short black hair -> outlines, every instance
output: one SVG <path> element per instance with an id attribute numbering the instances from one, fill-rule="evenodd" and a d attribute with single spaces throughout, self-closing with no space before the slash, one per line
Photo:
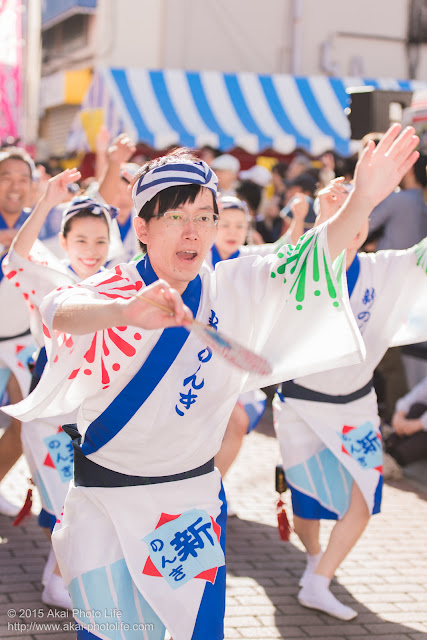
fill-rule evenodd
<path id="1" fill-rule="evenodd" d="M 283 179 L 285 178 L 287 170 L 288 170 L 289 164 L 285 162 L 282 162 L 278 161 L 271 169 L 272 173 L 276 173 L 277 174 Z"/>
<path id="2" fill-rule="evenodd" d="M 427 186 L 427 175 L 426 171 L 427 163 L 427 155 L 420 155 L 413 166 L 414 175 L 416 182 L 424 188 Z"/>
<path id="3" fill-rule="evenodd" d="M 243 180 L 240 184 L 236 189 L 236 193 L 239 198 L 247 203 L 249 208 L 256 213 L 261 203 L 262 193 L 262 187 L 255 183 L 249 180 Z"/>

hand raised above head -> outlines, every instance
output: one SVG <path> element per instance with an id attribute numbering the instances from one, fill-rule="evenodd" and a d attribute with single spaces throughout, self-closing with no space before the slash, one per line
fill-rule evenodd
<path id="1" fill-rule="evenodd" d="M 75 168 L 68 169 L 48 180 L 46 191 L 42 199 L 46 203 L 51 207 L 53 207 L 63 202 L 67 195 L 71 197 L 67 188 L 69 184 L 75 182 L 81 178 L 81 173 Z"/>
<path id="2" fill-rule="evenodd" d="M 376 147 L 371 140 L 366 146 L 357 164 L 354 177 L 355 187 L 359 198 L 363 198 L 369 207 L 374 208 L 398 186 L 401 180 L 418 158 L 419 154 L 415 149 L 419 143 L 419 139 L 413 127 L 408 127 L 402 131 L 400 124 L 395 124 L 390 127 Z"/>
<path id="3" fill-rule="evenodd" d="M 101 125 L 95 138 L 95 149 L 97 154 L 106 154 L 109 147 L 111 137 L 110 132 L 105 125 Z"/>
<path id="4" fill-rule="evenodd" d="M 303 193 L 297 193 L 291 201 L 290 206 L 293 216 L 297 220 L 304 221 L 308 213 L 309 209 L 309 203 Z"/>
<path id="5" fill-rule="evenodd" d="M 332 217 L 342 206 L 348 196 L 348 191 L 344 185 L 345 179 L 344 177 L 338 177 L 328 183 L 317 195 L 319 202 L 319 206 L 320 210 L 319 215 L 316 221 L 316 225 L 320 224 Z"/>
<path id="6" fill-rule="evenodd" d="M 108 150 L 108 158 L 109 162 L 119 163 L 124 163 L 128 161 L 132 156 L 135 152 L 136 148 L 134 143 L 131 139 L 126 133 L 122 133 L 113 140 Z"/>

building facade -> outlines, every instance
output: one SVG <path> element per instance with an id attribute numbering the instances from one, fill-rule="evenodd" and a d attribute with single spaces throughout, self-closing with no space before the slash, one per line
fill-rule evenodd
<path id="1" fill-rule="evenodd" d="M 359 0 L 355 2 L 339 0 L 217 0 L 102 0 L 44 0 L 42 17 L 41 146 L 51 153 L 63 154 L 68 129 L 89 84 L 92 71 L 101 68 L 179 69 L 189 71 L 253 72 L 259 74 L 291 74 L 295 76 L 322 76 L 409 79 L 424 81 L 427 77 L 427 0 Z"/>

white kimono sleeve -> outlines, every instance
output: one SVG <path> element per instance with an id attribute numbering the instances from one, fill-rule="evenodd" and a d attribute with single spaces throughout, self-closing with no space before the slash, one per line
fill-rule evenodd
<path id="1" fill-rule="evenodd" d="M 40 309 L 43 317 L 43 330 L 48 362 L 39 384 L 31 394 L 17 405 L 10 406 L 5 410 L 9 415 L 20 416 L 24 421 L 70 413 L 80 406 L 82 399 L 89 397 L 110 386 L 119 376 L 123 378 L 123 372 L 137 353 L 137 349 L 144 341 L 144 336 L 155 334 L 132 327 L 116 327 L 82 335 L 69 335 L 53 330 L 53 322 L 56 311 L 61 304 L 72 297 L 78 302 L 83 302 L 89 299 L 110 299 L 126 297 L 129 291 L 136 292 L 142 285 L 141 281 L 135 283 L 132 277 L 125 271 L 127 265 L 123 265 L 124 271 L 118 265 L 113 271 L 104 271 L 86 280 L 84 284 L 66 285 L 52 292 L 44 299 Z"/>
<path id="2" fill-rule="evenodd" d="M 58 287 L 66 283 L 73 283 L 75 279 L 65 265 L 40 242 L 36 241 L 32 249 L 28 259 L 22 258 L 15 250 L 10 250 L 2 264 L 3 271 L 5 275 L 9 280 L 21 293 L 27 302 L 31 310 L 31 305 L 39 309 L 45 296 Z"/>
<path id="3" fill-rule="evenodd" d="M 285 246 L 277 252 L 262 259 L 242 258 L 218 264 L 215 272 L 218 296 L 226 289 L 230 305 L 235 305 L 236 331 L 232 337 L 239 338 L 238 323 L 249 319 L 252 324 L 251 336 L 244 345 L 267 358 L 274 371 L 270 376 L 264 377 L 249 375 L 243 390 L 249 390 L 336 367 L 349 365 L 362 361 L 365 356 L 365 349 L 350 307 L 345 279 L 344 254 L 339 257 L 332 267 L 327 242 L 327 225 L 322 225 L 302 236 L 296 247 Z"/>
<path id="4" fill-rule="evenodd" d="M 289 230 L 274 243 L 265 243 L 257 245 L 254 244 L 241 246 L 239 249 L 240 255 L 242 257 L 250 255 L 265 257 L 265 256 L 276 253 L 282 248 L 286 245 L 292 245 L 292 239 L 291 234 Z"/>
<path id="5" fill-rule="evenodd" d="M 394 269 L 388 269 L 388 278 L 392 278 L 395 285 L 393 293 L 396 298 L 393 312 L 388 320 L 387 325 L 390 336 L 390 347 L 416 343 L 427 340 L 427 238 L 423 239 L 419 244 L 405 251 L 393 252 L 382 252 L 385 261 L 389 255 L 395 254 Z M 390 267 L 394 264 L 390 260 Z"/>

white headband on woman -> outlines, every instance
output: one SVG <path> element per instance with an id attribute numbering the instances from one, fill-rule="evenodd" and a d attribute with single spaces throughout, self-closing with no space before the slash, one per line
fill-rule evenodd
<path id="1" fill-rule="evenodd" d="M 89 197 L 85 196 L 77 196 L 70 202 L 68 206 L 62 213 L 61 232 L 63 233 L 66 222 L 81 211 L 85 209 L 89 210 L 92 214 L 97 215 L 104 214 L 109 228 L 111 227 L 111 221 L 117 216 L 119 211 L 116 207 L 96 201 Z"/>
<path id="2" fill-rule="evenodd" d="M 236 209 L 241 211 L 244 213 L 247 220 L 251 220 L 251 218 L 248 207 L 246 202 L 236 197 L 232 196 L 220 196 L 218 199 L 218 204 L 220 212 L 231 209 Z"/>
<path id="3" fill-rule="evenodd" d="M 175 161 L 171 161 L 166 164 L 157 167 L 151 170 L 137 180 L 134 185 L 132 191 L 132 195 L 136 211 L 139 212 L 146 203 L 151 200 L 161 191 L 169 187 L 195 184 L 203 186 L 211 190 L 215 198 L 216 197 L 218 180 L 216 175 L 204 161 L 187 161 L 179 158 Z"/>

